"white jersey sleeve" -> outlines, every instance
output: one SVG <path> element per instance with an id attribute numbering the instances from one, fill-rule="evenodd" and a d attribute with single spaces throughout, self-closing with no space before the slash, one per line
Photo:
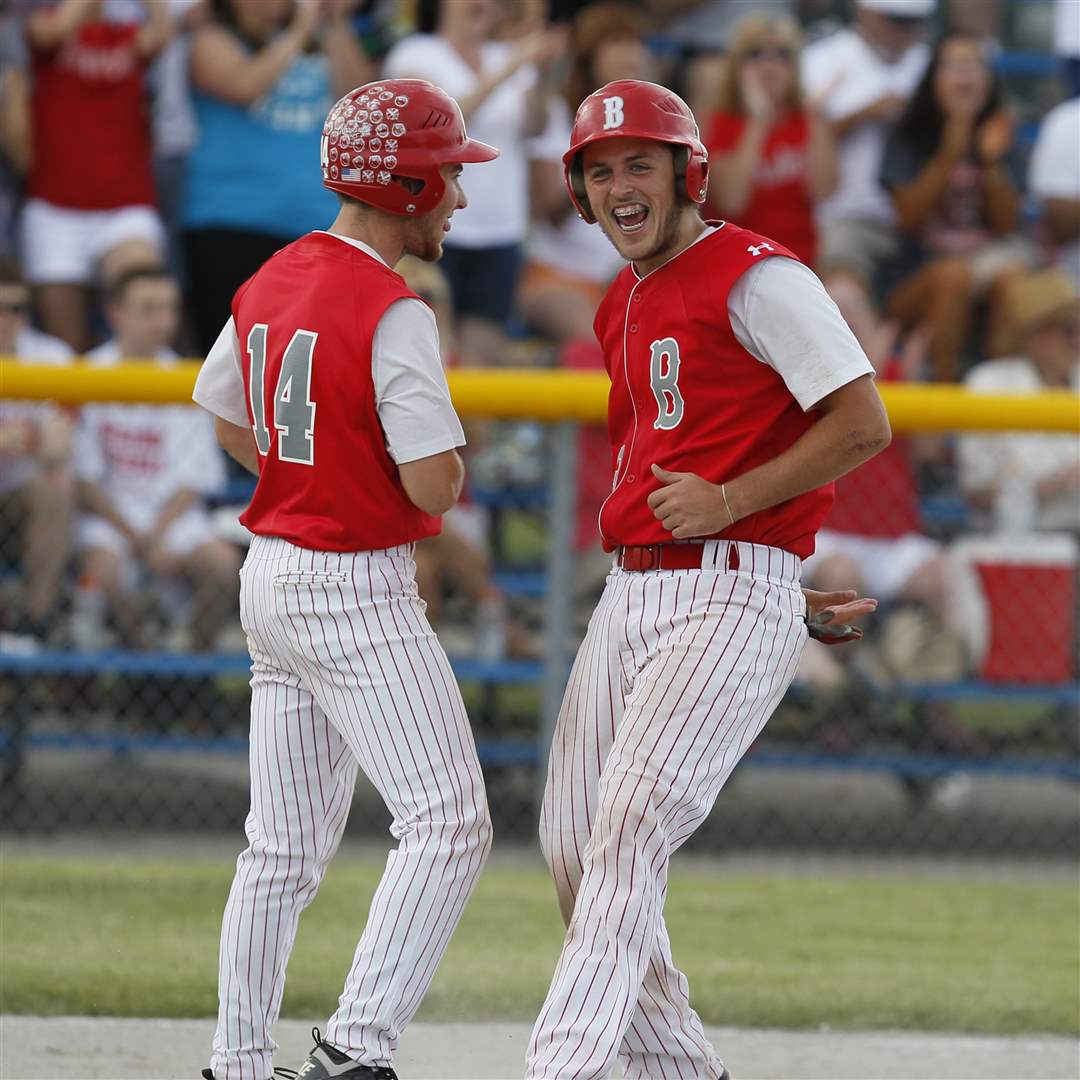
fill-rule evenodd
<path id="1" fill-rule="evenodd" d="M 372 371 L 377 412 L 384 431 L 387 449 L 392 459 L 400 465 L 462 446 L 465 442 L 462 426 L 452 404 L 441 359 L 437 326 L 433 311 L 419 299 L 406 298 L 395 301 L 385 312 L 376 327 L 372 348 Z"/>
<path id="2" fill-rule="evenodd" d="M 815 274 L 800 262 L 781 256 L 772 256 L 751 267 L 735 282 L 728 294 L 729 317 L 736 338 L 752 356 L 776 370 L 804 411 L 812 409 L 822 398 L 859 377 L 874 373 L 873 367 L 836 306 Z"/>
<path id="3" fill-rule="evenodd" d="M 207 356 L 198 375 L 192 399 L 208 411 L 237 426 L 248 427 L 249 423 L 241 363 L 240 347 L 233 319 L 231 315 Z"/>

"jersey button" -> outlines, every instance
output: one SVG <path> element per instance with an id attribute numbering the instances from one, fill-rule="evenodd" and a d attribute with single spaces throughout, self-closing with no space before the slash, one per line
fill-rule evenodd
<path id="1" fill-rule="evenodd" d="M 633 302 L 640 302 L 641 298 L 641 294 L 635 294 L 633 297 Z"/>
<path id="2" fill-rule="evenodd" d="M 630 474 L 626 477 L 627 483 L 632 484 L 635 482 L 636 478 L 635 474 Z"/>
<path id="3" fill-rule="evenodd" d="M 636 334 L 638 331 L 638 324 L 634 324 L 630 326 L 630 332 Z"/>

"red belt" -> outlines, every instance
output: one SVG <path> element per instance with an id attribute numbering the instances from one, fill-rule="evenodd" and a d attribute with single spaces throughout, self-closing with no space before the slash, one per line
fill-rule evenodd
<path id="1" fill-rule="evenodd" d="M 697 569 L 701 568 L 704 549 L 704 543 L 689 543 L 683 544 L 663 543 L 652 545 L 622 546 L 619 550 L 619 566 L 626 571 L 643 571 L 686 569 Z"/>

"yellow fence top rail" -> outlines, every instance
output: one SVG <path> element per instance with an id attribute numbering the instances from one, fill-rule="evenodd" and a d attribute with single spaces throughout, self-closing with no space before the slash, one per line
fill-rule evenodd
<path id="1" fill-rule="evenodd" d="M 894 429 L 899 432 L 966 430 L 999 430 L 1080 431 L 1080 395 L 1066 391 L 1051 391 L 1028 395 L 977 394 L 955 384 L 881 384 L 880 388 Z M 558 421 L 601 421 L 605 415 L 609 380 L 602 372 L 519 369 L 456 369 L 447 373 L 454 402 L 461 415 Z M 81 362 L 64 365 L 26 364 L 4 357 L 0 359 L 0 398 L 51 400 L 73 405 L 91 401 L 189 403 L 200 362 L 184 361 L 168 366 L 132 361 L 112 366 L 96 366 Z"/>

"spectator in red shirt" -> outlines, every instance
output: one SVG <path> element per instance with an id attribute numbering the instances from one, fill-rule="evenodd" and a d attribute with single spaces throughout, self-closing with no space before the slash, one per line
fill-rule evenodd
<path id="1" fill-rule="evenodd" d="M 65 0 L 31 12 L 24 24 L 31 55 L 33 90 L 31 101 L 32 153 L 21 225 L 24 270 L 33 287 L 43 329 L 81 351 L 89 345 L 89 288 L 99 271 L 108 278 L 131 263 L 159 257 L 163 242 L 151 166 L 151 141 L 145 83 L 147 65 L 167 41 L 170 30 L 168 7 L 163 2 L 138 3 L 133 0 Z"/>
<path id="2" fill-rule="evenodd" d="M 798 57 L 801 40 L 797 25 L 788 17 L 755 12 L 740 20 L 732 33 L 718 109 L 707 125 L 706 142 L 710 152 L 709 216 L 724 218 L 786 244 L 803 262 L 814 265 L 817 245 L 813 206 L 835 188 L 838 177 L 833 141 L 828 127 L 804 101 L 798 77 Z"/>

